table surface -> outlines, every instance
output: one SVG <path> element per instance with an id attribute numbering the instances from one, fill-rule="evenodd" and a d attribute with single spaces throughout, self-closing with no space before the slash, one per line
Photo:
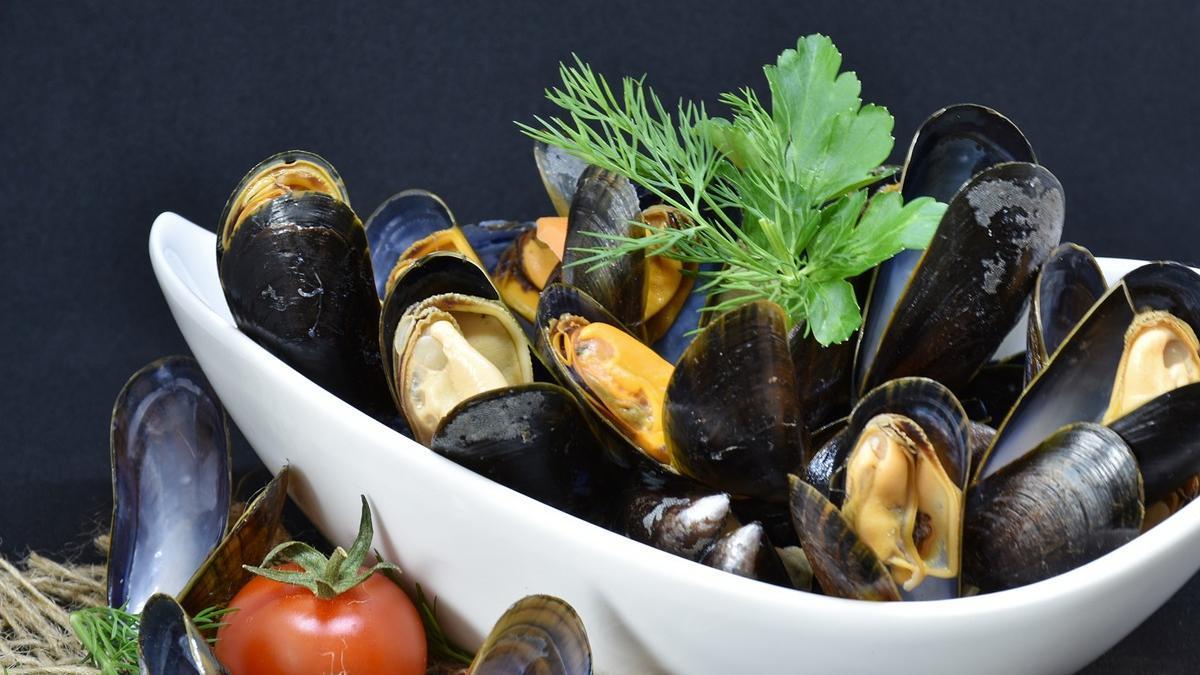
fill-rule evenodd
<path id="1" fill-rule="evenodd" d="M 0 551 L 11 556 L 30 549 L 60 555 L 84 552 L 89 533 L 107 526 L 110 498 L 106 428 L 114 396 L 129 374 L 153 358 L 187 351 L 154 281 L 146 253 L 148 227 L 159 211 L 173 210 L 199 223 L 215 223 L 230 190 L 246 169 L 274 151 L 299 147 L 321 152 L 338 167 L 361 214 L 402 188 L 425 187 L 443 195 L 462 223 L 491 218 L 533 218 L 549 210 L 530 157 L 530 144 L 511 123 L 551 111 L 541 92 L 556 80 L 556 64 L 575 51 L 607 75 L 646 74 L 667 101 L 682 96 L 713 101 L 720 91 L 762 83 L 760 67 L 807 32 L 830 34 L 862 81 L 864 98 L 892 110 L 899 161 L 914 130 L 929 113 L 952 102 L 972 101 L 996 107 L 1018 123 L 1069 194 L 1065 239 L 1082 243 L 1099 255 L 1200 261 L 1200 240 L 1194 235 L 1197 131 L 1200 6 L 1194 3 L 895 3 L 771 3 L 594 3 L 578 8 L 489 3 L 470 10 L 461 3 L 326 3 L 247 6 L 217 3 L 0 3 L 0 287 L 3 444 L 0 453 Z M 1200 580 L 1193 579 L 1172 600 L 1086 672 L 1200 672 L 1200 644 L 1193 640 Z M 235 456 L 238 474 L 253 472 L 258 463 L 242 441 Z"/>

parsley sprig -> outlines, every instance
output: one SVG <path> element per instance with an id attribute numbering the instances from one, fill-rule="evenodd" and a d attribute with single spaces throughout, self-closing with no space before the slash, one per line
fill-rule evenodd
<path id="1" fill-rule="evenodd" d="M 633 180 L 690 218 L 690 225 L 677 229 L 644 225 L 645 236 L 633 237 L 593 234 L 617 242 L 617 246 L 580 249 L 587 254 L 578 264 L 598 266 L 637 250 L 706 265 L 701 290 L 719 295 L 710 311 L 721 311 L 763 297 L 782 304 L 793 323 L 804 322 L 822 345 L 845 341 L 861 324 L 861 312 L 849 280 L 906 249 L 922 249 L 928 244 L 946 206 L 926 197 L 904 203 L 899 193 L 883 190 L 868 198 L 867 187 L 893 173 L 882 165 L 893 148 L 892 117 L 884 107 L 861 103 L 859 81 L 853 72 L 840 72 L 842 57 L 828 37 L 811 34 L 764 69 L 772 100 L 769 110 L 750 88 L 720 96 L 733 118 L 710 117 L 703 105 L 681 100 L 672 114 L 641 78 L 623 78 L 619 97 L 607 81 L 580 59 L 560 66 L 561 86 L 546 90 L 547 98 L 564 112 L 563 117 L 535 118 L 536 125 L 518 124 L 524 133 Z"/>

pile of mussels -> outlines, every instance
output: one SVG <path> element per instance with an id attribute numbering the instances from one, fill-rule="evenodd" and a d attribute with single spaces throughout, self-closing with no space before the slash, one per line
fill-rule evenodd
<path id="1" fill-rule="evenodd" d="M 730 572 L 774 583 L 860 599 L 941 599 L 1020 586 L 1069 570 L 1125 543 L 1190 500 L 1200 488 L 1200 344 L 1200 277 L 1178 263 L 1149 263 L 1108 288 L 1094 258 L 1078 245 L 1059 244 L 1064 218 L 1064 191 L 1011 121 L 985 107 L 960 104 L 928 118 L 913 140 L 898 183 L 875 187 L 949 203 L 926 252 L 904 252 L 857 281 L 866 321 L 855 339 L 823 349 L 800 324 L 788 331 L 782 308 L 762 299 L 714 316 L 693 281 L 695 270 L 660 257 L 629 254 L 600 269 L 575 264 L 578 247 L 604 245 L 589 232 L 638 237 L 641 221 L 673 227 L 685 219 L 626 180 L 542 144 L 534 148 L 536 164 L 559 217 L 567 218 L 561 258 L 530 223 L 495 221 L 460 227 L 438 197 L 415 189 L 391 197 L 362 225 L 333 166 L 310 152 L 284 152 L 261 162 L 238 184 L 221 217 L 217 245 L 220 279 L 237 325 L 260 344 L 333 393 L 452 460 L 536 499 L 660 549 Z M 1028 310 L 1028 350 L 1021 356 L 992 362 L 997 347 Z"/>

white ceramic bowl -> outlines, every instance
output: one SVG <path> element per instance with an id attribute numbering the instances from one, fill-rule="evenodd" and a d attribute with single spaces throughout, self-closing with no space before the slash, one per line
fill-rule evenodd
<path id="1" fill-rule="evenodd" d="M 1094 562 L 1044 582 L 985 596 L 925 603 L 866 603 L 791 591 L 727 574 L 647 547 L 567 515 L 466 470 L 380 424 L 318 387 L 240 333 L 231 319 L 216 274 L 213 234 L 169 212 L 155 220 L 148 244 L 155 273 L 181 331 L 234 420 L 269 470 L 290 463 L 295 472 L 292 497 L 332 542 L 349 545 L 359 520 L 359 493 L 367 494 L 376 515 L 376 546 L 437 597 L 439 610 L 452 637 L 476 646 L 502 612 L 523 594 L 548 593 L 564 598 L 577 609 L 587 627 L 598 673 L 675 672 L 684 673 L 887 671 L 1007 673 L 1066 672 L 1081 668 L 1120 640 L 1165 601 L 1200 567 L 1200 503 L 1195 503 L 1141 537 Z M 1138 261 L 1101 259 L 1110 281 L 1135 267 Z"/>

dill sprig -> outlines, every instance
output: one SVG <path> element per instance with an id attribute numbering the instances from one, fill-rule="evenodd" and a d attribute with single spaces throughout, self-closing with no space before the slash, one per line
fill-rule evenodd
<path id="1" fill-rule="evenodd" d="M 70 622 L 77 637 L 89 655 L 88 660 L 106 675 L 135 675 L 139 672 L 138 637 L 140 626 L 140 615 L 121 609 L 101 606 L 84 608 L 71 613 Z M 220 619 L 233 610 L 214 608 L 203 609 L 192 620 L 201 633 L 214 632 L 223 625 Z"/>
<path id="2" fill-rule="evenodd" d="M 428 652 L 433 656 L 443 660 L 469 665 L 474 658 L 474 654 L 454 644 L 441 627 L 436 616 L 436 597 L 431 604 L 424 593 L 419 583 L 416 587 L 418 609 L 425 628 Z"/>
<path id="3" fill-rule="evenodd" d="M 762 297 L 782 304 L 793 324 L 804 322 L 822 344 L 844 341 L 861 325 L 861 312 L 849 280 L 907 248 L 925 248 L 946 206 L 924 197 L 905 204 L 898 193 L 881 191 L 870 197 L 866 188 L 893 173 L 882 165 L 892 150 L 892 118 L 884 107 L 861 103 L 859 81 L 853 73 L 840 71 L 841 55 L 827 36 L 806 36 L 764 70 L 772 96 L 769 110 L 749 87 L 720 97 L 733 119 L 710 117 L 703 105 L 681 100 L 671 113 L 642 78 L 623 78 L 619 94 L 576 55 L 574 65 L 560 64 L 561 86 L 547 89 L 547 99 L 563 111 L 563 117 L 535 118 L 536 125 L 517 124 L 531 138 L 559 147 L 589 163 L 626 176 L 687 216 L 691 224 L 679 229 L 643 225 L 645 236 L 627 237 L 591 233 L 618 245 L 579 249 L 586 254 L 578 263 L 597 267 L 636 250 L 705 265 L 701 290 L 718 295 L 709 311 L 722 311 Z"/>

